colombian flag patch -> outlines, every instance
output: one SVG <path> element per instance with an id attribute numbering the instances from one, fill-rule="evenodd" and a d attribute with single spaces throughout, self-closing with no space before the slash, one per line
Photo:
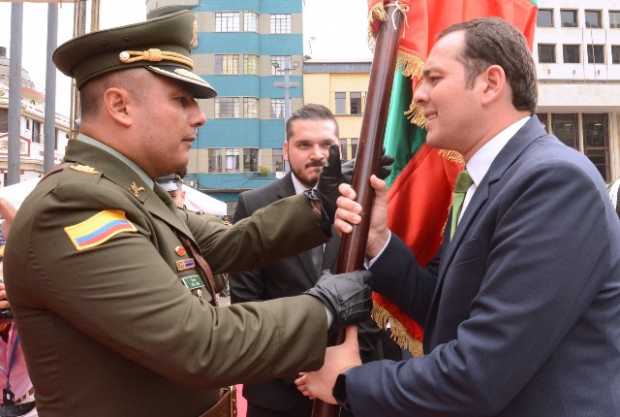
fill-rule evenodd
<path id="1" fill-rule="evenodd" d="M 107 241 L 116 235 L 122 232 L 137 232 L 136 228 L 126 217 L 124 211 L 118 210 L 103 210 L 84 221 L 75 225 L 69 226 L 64 228 L 71 241 L 77 250 L 81 251 L 95 247 Z"/>

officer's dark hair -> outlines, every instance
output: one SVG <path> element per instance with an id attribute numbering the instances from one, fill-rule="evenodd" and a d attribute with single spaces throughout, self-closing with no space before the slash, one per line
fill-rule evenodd
<path id="1" fill-rule="evenodd" d="M 529 51 L 525 37 L 509 23 L 499 18 L 480 18 L 450 26 L 439 34 L 438 39 L 454 32 L 463 31 L 465 36 L 465 44 L 462 54 L 463 63 L 465 67 L 468 87 L 473 87 L 476 77 L 493 64 L 503 68 L 512 91 L 512 103 L 517 110 L 526 110 L 531 113 L 535 113 L 537 102 L 537 89 L 535 65 L 532 56 Z"/>
<path id="2" fill-rule="evenodd" d="M 286 122 L 286 141 L 293 135 L 292 128 L 293 123 L 297 120 L 329 120 L 333 122 L 335 131 L 335 136 L 339 138 L 339 129 L 334 114 L 325 106 L 318 104 L 306 104 L 292 114 Z"/>

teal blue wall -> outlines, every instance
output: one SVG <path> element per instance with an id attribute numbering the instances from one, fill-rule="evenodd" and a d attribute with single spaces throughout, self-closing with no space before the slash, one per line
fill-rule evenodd
<path id="1" fill-rule="evenodd" d="M 302 4 L 301 0 L 201 0 L 199 5 L 193 10 L 200 11 L 223 11 L 246 10 L 253 10 L 262 13 L 302 13 Z"/>
<path id="2" fill-rule="evenodd" d="M 259 34 L 252 32 L 200 32 L 198 35 L 198 47 L 191 52 L 195 54 L 220 53 L 242 53 L 264 55 L 303 55 L 303 39 L 301 34 Z"/>

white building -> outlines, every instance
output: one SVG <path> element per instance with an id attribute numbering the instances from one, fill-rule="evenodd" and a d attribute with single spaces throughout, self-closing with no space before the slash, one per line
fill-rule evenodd
<path id="1" fill-rule="evenodd" d="M 585 153 L 595 164 L 607 181 L 620 176 L 620 0 L 538 0 L 539 9 L 535 39 L 534 51 L 539 81 L 538 114 L 549 130 L 566 143 Z"/>
<path id="2" fill-rule="evenodd" d="M 35 86 L 26 70 L 22 70 L 22 86 L 21 90 L 22 98 L 20 125 L 20 179 L 25 180 L 40 177 L 43 173 L 44 123 L 44 94 L 36 90 Z M 8 78 L 9 60 L 6 56 L 6 49 L 0 46 L 0 187 L 6 183 L 8 160 L 8 113 L 9 97 Z M 59 163 L 64 155 L 65 148 L 68 141 L 69 121 L 60 115 L 56 115 L 54 148 L 55 163 Z"/>

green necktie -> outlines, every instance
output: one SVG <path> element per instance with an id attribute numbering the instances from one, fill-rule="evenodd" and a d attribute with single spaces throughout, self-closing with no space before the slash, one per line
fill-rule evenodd
<path id="1" fill-rule="evenodd" d="M 462 170 L 457 177 L 455 189 L 453 193 L 452 207 L 451 214 L 451 219 L 450 240 L 454 237 L 460 214 L 467 191 L 473 183 L 472 179 L 466 170 Z"/>

